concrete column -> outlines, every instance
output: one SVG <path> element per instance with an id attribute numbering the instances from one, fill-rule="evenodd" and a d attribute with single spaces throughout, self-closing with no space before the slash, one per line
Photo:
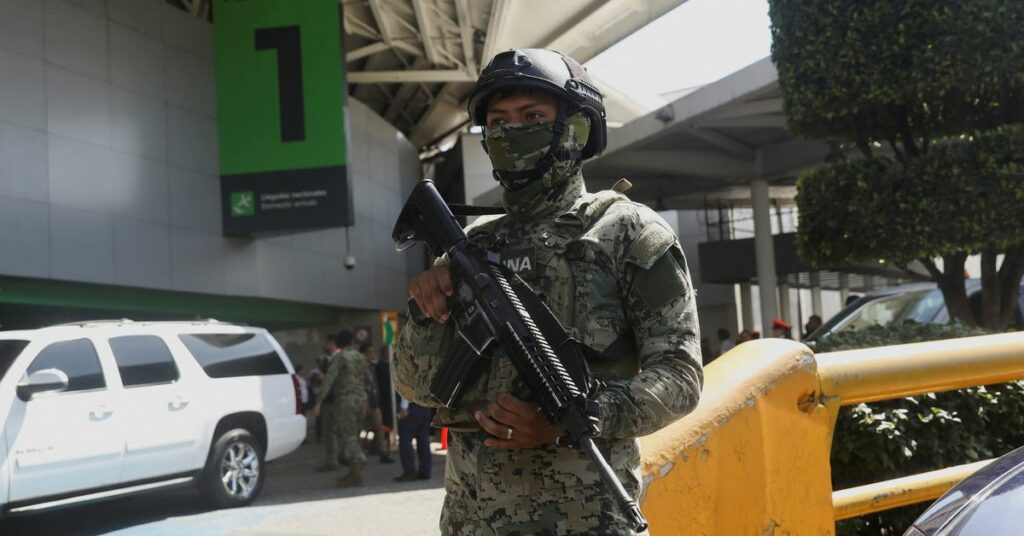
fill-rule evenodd
<path id="1" fill-rule="evenodd" d="M 810 273 L 811 295 L 811 304 L 812 314 L 815 315 L 821 316 L 823 307 L 822 304 L 822 297 L 820 281 L 820 272 L 815 271 Z"/>
<path id="2" fill-rule="evenodd" d="M 777 282 L 771 225 L 770 200 L 767 180 L 762 179 L 756 179 L 751 182 L 751 195 L 755 233 L 756 266 L 759 286 L 762 291 L 759 293 L 762 329 L 762 333 L 767 337 L 771 332 L 771 322 L 778 314 L 778 307 L 775 291 Z"/>
<path id="3" fill-rule="evenodd" d="M 752 298 L 752 286 L 750 282 L 745 282 L 740 284 L 741 309 L 742 313 L 742 320 L 740 330 L 754 328 L 754 322 Z"/>
<path id="4" fill-rule="evenodd" d="M 792 311 L 790 286 L 786 283 L 782 283 L 778 285 L 779 303 L 779 318 L 785 322 L 794 325 Z"/>
<path id="5" fill-rule="evenodd" d="M 849 296 L 850 292 L 849 283 L 849 278 L 848 274 L 844 273 L 840 273 L 838 277 L 839 281 L 839 285 L 840 299 L 841 306 L 845 308 L 846 301 Z"/>

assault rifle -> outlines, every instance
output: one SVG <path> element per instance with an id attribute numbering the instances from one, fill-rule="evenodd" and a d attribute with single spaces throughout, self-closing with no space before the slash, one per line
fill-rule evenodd
<path id="1" fill-rule="evenodd" d="M 504 349 L 522 380 L 550 423 L 564 427 L 566 432 L 560 443 L 582 449 L 594 462 L 624 514 L 638 533 L 646 530 L 648 524 L 635 501 L 631 498 L 595 444 L 593 438 L 597 429 L 596 404 L 587 398 L 593 383 L 579 344 L 567 335 L 555 317 L 526 283 L 496 261 L 494 256 L 471 242 L 431 181 L 423 180 L 415 187 L 396 222 L 392 237 L 400 251 L 417 242 L 423 242 L 434 256 L 448 254 L 454 293 L 448 302 L 458 335 L 452 350 L 439 364 L 430 387 L 431 394 L 449 408 L 458 407 L 466 388 L 477 380 L 486 369 L 494 344 Z M 411 298 L 409 311 L 418 323 L 428 321 Z"/>

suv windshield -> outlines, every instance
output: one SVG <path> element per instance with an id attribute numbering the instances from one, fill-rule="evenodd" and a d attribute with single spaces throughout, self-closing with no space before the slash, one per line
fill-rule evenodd
<path id="1" fill-rule="evenodd" d="M 869 302 L 852 314 L 838 331 L 850 331 L 859 330 L 874 325 L 885 326 L 906 320 L 912 320 L 922 323 L 929 323 L 943 307 L 944 301 L 940 290 L 934 289 L 892 295 L 878 298 Z"/>
<path id="2" fill-rule="evenodd" d="M 0 379 L 2 379 L 11 365 L 21 352 L 28 345 L 28 341 L 20 340 L 0 340 Z"/>

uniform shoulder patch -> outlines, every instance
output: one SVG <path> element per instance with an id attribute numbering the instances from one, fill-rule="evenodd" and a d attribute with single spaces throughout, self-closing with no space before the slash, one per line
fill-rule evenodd
<path id="1" fill-rule="evenodd" d="M 676 241 L 673 231 L 660 222 L 655 221 L 647 224 L 629 247 L 626 256 L 625 261 L 643 269 L 650 269 L 654 264 Z"/>
<path id="2" fill-rule="evenodd" d="M 638 291 L 646 306 L 653 310 L 657 310 L 686 294 L 687 289 L 686 275 L 677 262 L 672 254 L 663 254 L 654 261 L 652 267 L 637 275 L 635 282 Z"/>

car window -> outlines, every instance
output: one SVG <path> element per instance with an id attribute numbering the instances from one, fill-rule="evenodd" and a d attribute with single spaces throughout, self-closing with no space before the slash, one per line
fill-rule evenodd
<path id="1" fill-rule="evenodd" d="M 851 315 L 851 320 L 840 331 L 847 331 L 859 330 L 874 325 L 886 326 L 905 319 L 918 306 L 920 302 L 931 290 L 912 292 L 879 298 L 868 303 L 858 311 Z"/>
<path id="2" fill-rule="evenodd" d="M 943 534 L 962 536 L 985 536 L 1003 534 L 1020 534 L 1021 512 L 1024 512 L 1024 472 L 1018 471 L 1001 484 L 998 490 L 986 497 L 971 510 L 969 510 L 953 523 L 951 527 L 942 531 Z"/>
<path id="3" fill-rule="evenodd" d="M 921 323 L 929 323 L 933 321 L 937 315 L 945 306 L 944 298 L 940 289 L 935 289 L 926 293 L 922 296 L 916 302 L 912 302 L 908 308 L 905 315 L 900 320 L 912 320 Z"/>
<path id="4" fill-rule="evenodd" d="M 178 336 L 210 378 L 215 378 L 260 375 L 287 374 L 287 370 L 280 357 L 265 336 L 251 333 L 243 334 L 185 334 Z"/>
<path id="5" fill-rule="evenodd" d="M 28 341 L 20 340 L 0 340 L 0 379 L 2 379 L 14 361 L 28 344 Z"/>
<path id="6" fill-rule="evenodd" d="M 179 379 L 179 372 L 172 355 L 163 340 L 155 336 L 123 336 L 111 338 L 109 342 L 116 361 L 123 385 L 127 387 L 171 383 Z"/>
<path id="7" fill-rule="evenodd" d="M 27 374 L 41 370 L 54 368 L 63 372 L 68 376 L 69 382 L 68 388 L 64 392 L 78 391 L 105 388 L 105 382 L 99 358 L 91 341 L 87 339 L 72 340 L 54 343 L 44 348 L 28 367 Z"/>

